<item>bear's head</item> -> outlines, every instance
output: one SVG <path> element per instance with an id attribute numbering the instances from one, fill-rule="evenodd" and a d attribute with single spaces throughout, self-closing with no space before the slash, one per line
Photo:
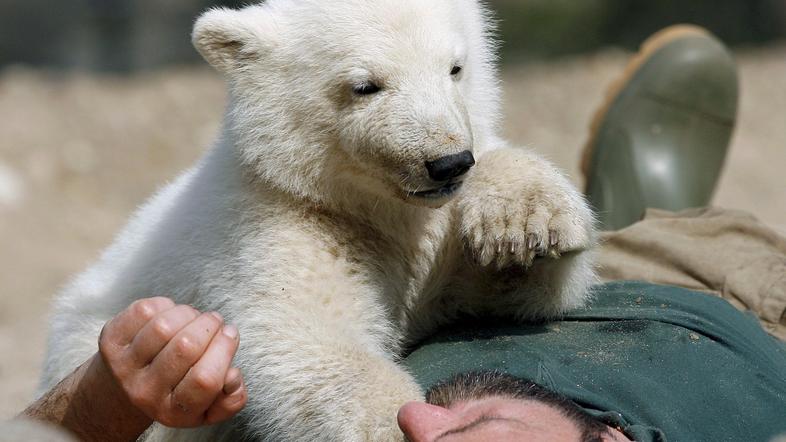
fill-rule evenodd
<path id="1" fill-rule="evenodd" d="M 198 19 L 193 34 L 194 44 L 207 61 L 225 75 L 230 87 L 230 105 L 225 126 L 225 135 L 257 178 L 289 193 L 324 202 L 340 193 L 369 192 L 378 197 L 397 198 L 419 206 L 440 207 L 456 193 L 474 163 L 474 155 L 494 139 L 499 106 L 489 13 L 477 0 L 271 0 L 239 10 L 211 9 Z"/>

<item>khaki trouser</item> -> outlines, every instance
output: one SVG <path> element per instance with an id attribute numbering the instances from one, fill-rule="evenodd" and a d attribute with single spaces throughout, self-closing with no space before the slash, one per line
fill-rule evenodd
<path id="1" fill-rule="evenodd" d="M 603 233 L 599 262 L 601 277 L 606 280 L 638 280 L 711 292 L 727 300 L 739 309 L 753 311 L 759 318 L 764 328 L 773 335 L 786 341 L 786 239 L 744 212 L 710 208 L 706 209 L 694 209 L 678 213 L 649 209 L 642 221 L 620 231 Z"/>

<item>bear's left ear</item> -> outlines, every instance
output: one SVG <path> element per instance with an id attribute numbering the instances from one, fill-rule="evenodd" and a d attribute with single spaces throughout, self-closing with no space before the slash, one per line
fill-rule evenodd
<path id="1" fill-rule="evenodd" d="M 275 33 L 273 29 L 273 21 L 268 11 L 262 6 L 250 6 L 241 10 L 235 10 L 224 8 L 218 8 L 210 9 L 199 17 L 195 23 L 192 35 L 192 41 L 195 47 L 208 63 L 218 70 L 225 74 L 229 74 L 262 57 L 266 49 L 270 48 L 275 37 Z"/>

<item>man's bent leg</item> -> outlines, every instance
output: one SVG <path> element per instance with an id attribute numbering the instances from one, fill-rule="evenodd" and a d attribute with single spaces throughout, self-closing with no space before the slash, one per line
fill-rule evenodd
<path id="1" fill-rule="evenodd" d="M 620 231 L 604 233 L 599 255 L 600 275 L 604 280 L 639 280 L 713 292 L 721 296 L 740 309 L 754 312 L 769 333 L 786 341 L 786 239 L 745 212 L 711 208 L 707 209 L 693 209 L 678 213 L 649 209 L 642 221 Z"/>

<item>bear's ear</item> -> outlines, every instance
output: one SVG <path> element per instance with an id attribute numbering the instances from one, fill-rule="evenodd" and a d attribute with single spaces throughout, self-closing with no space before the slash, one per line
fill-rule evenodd
<path id="1" fill-rule="evenodd" d="M 266 48 L 273 44 L 274 33 L 272 19 L 267 11 L 260 6 L 252 6 L 241 10 L 235 10 L 224 8 L 216 8 L 208 10 L 197 19 L 192 35 L 192 41 L 195 47 L 208 63 L 221 72 L 228 74 L 260 58 Z"/>

